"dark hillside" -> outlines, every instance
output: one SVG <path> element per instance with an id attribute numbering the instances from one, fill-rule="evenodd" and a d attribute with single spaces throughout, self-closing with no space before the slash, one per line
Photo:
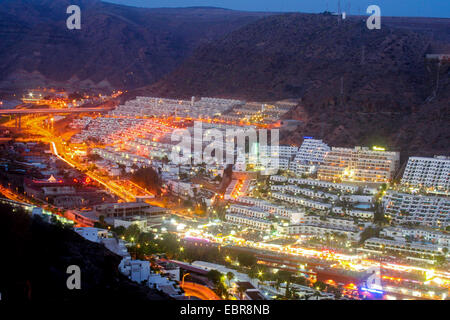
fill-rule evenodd
<path id="1" fill-rule="evenodd" d="M 450 42 L 444 31 L 450 28 L 450 19 L 427 19 L 389 18 L 380 30 L 368 30 L 362 18 L 353 18 L 338 22 L 336 17 L 323 15 L 288 14 L 263 18 L 236 31 L 221 39 L 202 46 L 183 65 L 156 84 L 140 90 L 136 93 L 176 97 L 207 96 L 233 97 L 250 100 L 269 101 L 290 98 L 299 98 L 303 102 L 287 117 L 301 120 L 305 123 L 294 135 L 290 135 L 285 142 L 300 144 L 302 135 L 311 135 L 323 138 L 332 145 L 347 146 L 380 144 L 393 149 L 423 154 L 446 153 L 449 139 L 448 120 L 449 64 L 427 61 L 424 55 L 445 50 Z"/>
<path id="2" fill-rule="evenodd" d="M 10 90 L 42 86 L 65 86 L 73 88 L 83 88 L 128 89 L 150 84 L 158 80 L 177 66 L 200 44 L 219 38 L 232 31 L 267 14 L 235 11 L 215 8 L 146 9 L 112 4 L 94 0 L 0 0 L 0 90 Z M 70 4 L 79 5 L 81 10 L 81 30 L 68 30 L 66 26 L 66 9 Z"/>
<path id="3" fill-rule="evenodd" d="M 2 262 L 0 266 L 0 291 L 2 295 L 2 302 L 43 302 L 47 303 L 62 302 L 80 303 L 87 302 L 106 302 L 111 303 L 144 302 L 150 300 L 170 299 L 147 287 L 132 282 L 118 272 L 118 266 L 121 258 L 108 250 L 104 246 L 87 241 L 71 230 L 57 225 L 48 224 L 37 218 L 31 218 L 28 214 L 4 205 L 0 205 L 0 247 L 2 254 Z M 69 275 L 65 273 L 69 265 L 78 265 L 81 270 L 81 290 L 67 290 L 66 281 Z"/>

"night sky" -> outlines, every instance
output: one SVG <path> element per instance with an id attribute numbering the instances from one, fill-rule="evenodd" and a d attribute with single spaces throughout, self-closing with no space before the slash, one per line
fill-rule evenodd
<path id="1" fill-rule="evenodd" d="M 176 7 L 209 6 L 239 10 L 256 11 L 289 12 L 296 11 L 318 13 L 326 10 L 333 11 L 337 11 L 337 6 L 338 0 L 103 0 L 109 2 L 144 7 Z M 366 14 L 367 7 L 372 4 L 380 6 L 382 16 L 415 16 L 438 17 L 445 17 L 450 18 L 450 0 L 341 0 L 341 5 L 342 11 L 352 14 Z"/>

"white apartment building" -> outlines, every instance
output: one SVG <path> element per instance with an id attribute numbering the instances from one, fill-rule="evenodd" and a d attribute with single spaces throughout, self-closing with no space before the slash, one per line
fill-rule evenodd
<path id="1" fill-rule="evenodd" d="M 166 157 L 170 158 L 174 145 L 156 142 L 151 141 L 153 140 L 138 138 L 133 141 L 129 141 L 125 146 L 126 148 L 131 150 L 139 154 L 143 155 L 152 159 L 155 158 L 161 158 Z"/>
<path id="2" fill-rule="evenodd" d="M 142 167 L 146 167 L 151 165 L 152 161 L 146 158 L 132 153 L 121 151 L 115 151 L 111 148 L 107 149 L 97 148 L 93 148 L 92 153 L 98 155 L 104 159 L 109 161 L 129 167 L 133 166 Z"/>
<path id="3" fill-rule="evenodd" d="M 317 164 L 322 163 L 325 155 L 331 148 L 321 140 L 305 138 L 296 155 L 294 161 L 299 162 L 304 162 Z"/>
<path id="4" fill-rule="evenodd" d="M 195 192 L 194 191 L 198 186 L 190 182 L 185 182 L 177 180 L 168 180 L 167 179 L 166 184 L 169 190 L 173 193 L 180 196 L 187 197 L 191 197 L 191 198 L 195 196 Z"/>
<path id="5" fill-rule="evenodd" d="M 238 196 L 239 192 L 239 188 L 240 189 L 242 185 L 242 182 L 243 181 L 234 179 L 235 180 L 232 180 L 225 191 L 224 195 L 224 199 L 226 200 L 230 200 L 234 199 Z"/>
<path id="6" fill-rule="evenodd" d="M 261 219 L 242 215 L 228 213 L 228 214 L 225 215 L 225 218 L 228 223 L 237 224 L 237 225 L 246 226 L 250 228 L 255 229 L 262 231 L 270 231 L 271 227 L 274 224 L 268 220 Z"/>
<path id="7" fill-rule="evenodd" d="M 332 204 L 324 202 L 312 200 L 310 199 L 297 196 L 298 193 L 316 198 L 323 199 L 321 200 L 329 199 L 332 201 L 336 201 L 338 197 L 327 193 L 319 193 L 312 190 L 306 189 L 302 189 L 294 195 L 285 192 L 294 192 L 298 190 L 292 188 L 292 186 L 272 186 L 272 190 L 276 191 L 278 192 L 272 192 L 271 196 L 276 199 L 288 202 L 293 204 L 324 211 L 331 210 L 333 213 L 345 215 L 368 220 L 373 220 L 374 216 L 375 215 L 373 211 L 364 210 L 360 210 L 355 208 L 344 208 L 339 206 L 335 207 Z"/>
<path id="8" fill-rule="evenodd" d="M 340 183 L 336 183 L 318 180 L 309 179 L 293 178 L 289 178 L 287 182 L 299 185 L 307 185 L 324 188 L 334 189 L 350 193 L 354 193 L 354 192 L 358 191 L 359 187 L 354 185 Z"/>
<path id="9" fill-rule="evenodd" d="M 184 100 L 170 99 L 155 97 L 146 97 L 140 96 L 135 99 L 128 101 L 125 104 L 118 107 L 109 114 L 116 116 L 139 117 L 149 116 L 168 117 L 168 116 L 210 119 L 215 116 L 219 116 L 227 110 L 233 107 L 234 105 L 243 104 L 242 101 L 227 99 L 223 99 L 203 97 L 197 101 L 196 101 L 194 96 L 192 100 Z"/>
<path id="10" fill-rule="evenodd" d="M 103 239 L 106 239 L 112 237 L 112 233 L 105 229 L 101 229 L 93 227 L 76 227 L 78 228 L 74 228 L 74 231 L 84 238 L 92 242 L 101 243 Z"/>
<path id="11" fill-rule="evenodd" d="M 284 201 L 292 204 L 299 205 L 310 208 L 321 210 L 327 210 L 331 209 L 332 205 L 328 203 L 325 203 L 297 196 L 287 194 L 279 192 L 275 192 L 271 193 L 272 198 Z"/>
<path id="12" fill-rule="evenodd" d="M 445 228 L 450 225 L 450 198 L 441 196 L 429 196 L 417 194 L 409 194 L 392 191 L 388 191 L 383 198 L 383 202 L 386 215 L 390 216 L 395 223 L 404 224 L 414 224 L 428 226 L 438 228 Z"/>
<path id="13" fill-rule="evenodd" d="M 288 170 L 290 165 L 290 161 L 288 158 L 266 157 L 259 157 L 257 162 L 254 166 L 255 171 L 256 170 L 268 172 L 266 174 L 278 173 L 278 170 L 282 170 L 286 171 Z"/>
<path id="14" fill-rule="evenodd" d="M 358 241 L 360 236 L 360 230 L 357 228 L 338 226 L 330 224 L 322 223 L 303 223 L 305 224 L 291 225 L 287 227 L 287 233 L 290 235 L 311 235 L 324 237 L 325 236 L 335 234 L 345 236 L 352 241 Z"/>
<path id="15" fill-rule="evenodd" d="M 148 221 L 145 217 L 145 219 L 142 219 L 138 217 L 135 217 L 131 219 L 114 219 L 113 224 L 115 229 L 116 227 L 122 226 L 125 228 L 127 228 L 131 226 L 132 225 L 136 225 L 141 230 L 146 230 L 148 226 Z"/>
<path id="16" fill-rule="evenodd" d="M 280 182 L 285 182 L 289 179 L 287 177 L 280 175 L 271 175 L 270 178 L 271 181 Z"/>
<path id="17" fill-rule="evenodd" d="M 132 261 L 130 257 L 122 259 L 119 265 L 120 272 L 126 276 L 131 280 L 138 283 L 142 283 L 144 280 L 148 280 L 150 273 L 150 262 L 141 260 L 133 260 Z"/>
<path id="18" fill-rule="evenodd" d="M 307 223 L 319 224 L 321 223 L 333 226 L 333 227 L 344 228 L 358 228 L 358 227 L 353 219 L 344 218 L 340 218 L 326 217 L 315 215 L 306 215 L 304 218 L 304 222 Z"/>
<path id="19" fill-rule="evenodd" d="M 366 240 L 364 244 L 364 249 L 372 250 L 380 252 L 387 251 L 393 251 L 399 253 L 407 254 L 428 255 L 439 255 L 443 254 L 442 246 L 431 244 L 423 244 L 416 242 L 411 242 L 391 240 L 378 238 L 371 238 Z"/>
<path id="20" fill-rule="evenodd" d="M 300 177 L 304 175 L 308 176 L 313 174 L 318 171 L 317 170 L 319 165 L 312 164 L 304 162 L 291 161 L 289 164 L 289 171 L 295 175 Z"/>
<path id="21" fill-rule="evenodd" d="M 260 155 L 275 156 L 273 157 L 287 158 L 289 159 L 296 155 L 298 151 L 298 147 L 294 146 L 284 145 L 278 145 L 274 146 L 266 145 L 260 145 L 259 147 L 259 151 Z"/>
<path id="22" fill-rule="evenodd" d="M 259 150 L 255 151 L 258 157 L 258 162 L 255 167 L 257 170 L 273 169 L 288 170 L 292 158 L 296 153 L 299 147 L 293 146 L 289 146 L 285 145 L 281 146 L 259 145 Z"/>
<path id="23" fill-rule="evenodd" d="M 389 182 L 393 177 L 399 165 L 400 156 L 399 152 L 393 152 L 374 150 L 364 147 L 346 148 L 334 147 L 325 154 L 324 161 L 318 171 L 318 179 L 328 181 L 343 181 L 380 182 Z"/>
<path id="24" fill-rule="evenodd" d="M 318 191 L 306 188 L 301 188 L 294 185 L 272 185 L 271 187 L 271 191 L 276 191 L 294 193 L 292 194 L 298 195 L 298 194 L 306 196 L 313 198 L 323 199 L 323 200 L 327 199 L 331 201 L 335 201 L 339 198 L 337 195 L 320 191 Z"/>
<path id="25" fill-rule="evenodd" d="M 108 203 L 95 206 L 94 209 L 97 216 L 103 215 L 106 218 L 114 218 L 140 216 L 145 217 L 162 214 L 166 212 L 166 209 L 159 207 L 153 206 L 147 203 L 143 202 L 124 202 L 122 203 Z"/>
<path id="26" fill-rule="evenodd" d="M 428 157 L 409 157 L 402 179 L 402 184 L 421 187 L 422 186 L 444 191 L 450 191 L 450 157 L 436 156 L 434 158 Z"/>
<path id="27" fill-rule="evenodd" d="M 270 213 L 260 208 L 253 206 L 248 206 L 236 204 L 231 204 L 229 210 L 227 210 L 231 213 L 257 218 L 264 219 L 269 217 Z"/>
<path id="28" fill-rule="evenodd" d="M 171 297 L 175 299 L 183 299 L 184 294 L 177 281 L 170 279 L 166 276 L 158 273 L 150 273 L 147 284 L 151 288 L 156 289 L 161 291 L 165 293 Z"/>
<path id="29" fill-rule="evenodd" d="M 392 238 L 397 241 L 404 241 L 408 238 L 412 239 L 415 241 L 424 241 L 439 245 L 450 249 L 450 234 L 442 232 L 438 232 L 420 228 L 393 227 L 387 227 L 380 231 L 380 236 Z"/>
<path id="30" fill-rule="evenodd" d="M 295 156 L 294 160 L 290 163 L 289 170 L 296 175 L 300 176 L 304 174 L 308 175 L 316 172 L 319 166 L 323 161 L 324 156 L 331 148 L 321 140 L 314 139 L 305 137 L 303 142 Z"/>
<path id="31" fill-rule="evenodd" d="M 373 203 L 374 199 L 375 198 L 371 195 L 341 195 L 340 198 L 341 201 L 346 201 L 352 203 Z"/>
<path id="32" fill-rule="evenodd" d="M 344 214 L 344 215 L 363 219 L 368 220 L 373 220 L 375 215 L 374 211 L 369 211 L 361 210 L 350 208 L 337 207 L 333 207 L 331 211 L 337 214 Z"/>
<path id="33" fill-rule="evenodd" d="M 272 214 L 273 215 L 289 219 L 291 219 L 292 215 L 296 215 L 300 213 L 302 216 L 305 211 L 296 209 L 297 210 L 290 209 L 283 206 L 277 205 L 261 199 L 252 198 L 252 197 L 241 196 L 237 200 L 242 203 L 249 204 L 262 209 Z"/>

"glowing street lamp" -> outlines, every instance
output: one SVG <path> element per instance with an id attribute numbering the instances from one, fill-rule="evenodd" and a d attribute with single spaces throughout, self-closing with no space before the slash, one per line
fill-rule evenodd
<path id="1" fill-rule="evenodd" d="M 182 282 L 181 287 L 185 286 L 184 285 L 184 281 L 186 276 L 191 274 L 189 273 L 185 273 L 187 274 L 184 274 L 182 278 Z"/>

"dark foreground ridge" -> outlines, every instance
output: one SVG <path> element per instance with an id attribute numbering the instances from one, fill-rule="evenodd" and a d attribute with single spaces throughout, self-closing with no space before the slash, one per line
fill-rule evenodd
<path id="1" fill-rule="evenodd" d="M 142 285 L 135 284 L 119 273 L 118 268 L 121 258 L 108 250 L 102 245 L 87 241 L 70 229 L 47 223 L 38 218 L 34 218 L 18 209 L 14 210 L 8 206 L 0 204 L 0 245 L 3 258 L 0 267 L 0 291 L 2 295 L 2 302 L 60 302 L 81 303 L 88 302 L 129 303 L 143 302 L 151 300 L 165 300 L 170 298 Z M 68 290 L 66 284 L 69 275 L 65 271 L 69 265 L 78 265 L 81 270 L 81 290 Z"/>

